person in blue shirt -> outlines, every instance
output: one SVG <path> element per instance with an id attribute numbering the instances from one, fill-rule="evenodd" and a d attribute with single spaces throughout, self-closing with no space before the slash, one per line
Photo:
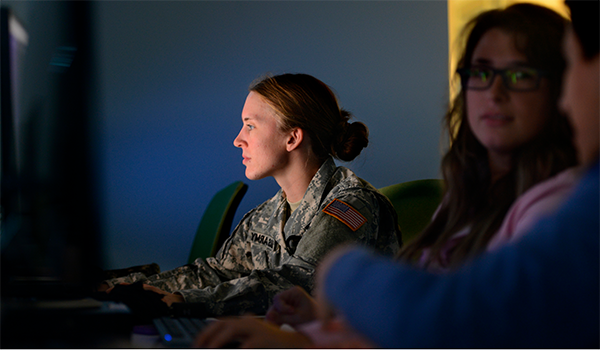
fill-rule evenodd
<path id="1" fill-rule="evenodd" d="M 564 52 L 568 64 L 560 107 L 571 117 L 580 162 L 586 166 L 586 170 L 572 194 L 555 213 L 541 220 L 520 241 L 478 258 L 450 274 L 433 274 L 376 256 L 368 251 L 352 247 L 341 248 L 328 256 L 320 267 L 317 280 L 319 311 L 325 320 L 332 310 L 341 315 L 348 327 L 360 333 L 367 341 L 363 344 L 384 347 L 540 348 L 598 348 L 600 344 L 599 197 L 599 171 L 600 95 L 598 1 L 565 1 L 572 13 L 572 26 L 564 38 Z"/>

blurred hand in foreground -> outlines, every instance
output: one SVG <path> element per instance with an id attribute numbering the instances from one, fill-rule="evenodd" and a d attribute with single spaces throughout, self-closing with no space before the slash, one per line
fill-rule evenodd
<path id="1" fill-rule="evenodd" d="M 350 245 L 343 245 L 333 249 L 329 254 L 328 253 L 318 266 L 315 281 L 315 292 L 316 298 L 315 303 L 316 317 L 327 327 L 328 322 L 335 318 L 337 314 L 327 297 L 324 287 L 327 276 L 332 265 L 342 256 L 348 252 L 356 248 L 356 246 Z"/>
<path id="2" fill-rule="evenodd" d="M 283 330 L 278 326 L 254 317 L 236 317 L 234 318 L 226 318 L 218 320 L 212 323 L 202 332 L 198 336 L 195 341 L 195 346 L 205 348 L 220 348 L 230 345 L 234 342 L 239 342 L 239 348 L 300 348 L 313 347 L 310 339 L 299 332 Z"/>
<path id="3" fill-rule="evenodd" d="M 305 290 L 298 286 L 296 286 L 276 295 L 273 300 L 273 304 L 267 312 L 266 316 L 266 320 L 278 325 L 287 324 L 294 327 L 298 325 L 314 321 L 317 317 L 317 305 L 316 300 L 311 297 Z"/>

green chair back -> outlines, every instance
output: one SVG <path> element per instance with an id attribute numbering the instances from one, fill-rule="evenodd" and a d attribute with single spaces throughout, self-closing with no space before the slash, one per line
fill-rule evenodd
<path id="1" fill-rule="evenodd" d="M 248 186 L 240 181 L 236 181 L 216 193 L 209 203 L 198 226 L 189 257 L 188 263 L 193 263 L 198 257 L 205 258 L 215 256 L 223 243 L 229 235 L 234 215 L 240 202 L 247 190 Z"/>
<path id="2" fill-rule="evenodd" d="M 406 244 L 424 229 L 428 225 L 431 220 L 432 216 L 442 200 L 443 192 L 443 180 L 435 179 L 423 179 L 391 185 L 386 187 L 380 188 L 379 191 L 388 197 L 396 210 L 398 217 L 398 221 L 402 234 L 403 243 Z"/>

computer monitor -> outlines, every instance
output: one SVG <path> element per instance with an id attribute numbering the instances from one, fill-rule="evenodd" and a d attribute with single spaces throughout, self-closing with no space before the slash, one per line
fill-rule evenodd
<path id="1" fill-rule="evenodd" d="M 1 171 L 0 214 L 1 226 L 0 231 L 3 237 L 2 244 L 9 242 L 11 237 L 17 232 L 18 220 L 21 212 L 20 201 L 21 189 L 19 180 L 20 166 L 20 151 L 22 144 L 20 132 L 21 114 L 18 103 L 24 54 L 29 41 L 28 34 L 21 23 L 8 8 L 1 8 L 0 30 L 1 82 L 0 94 L 1 118 L 1 130 L 0 141 L 1 157 L 0 167 Z"/>
<path id="2" fill-rule="evenodd" d="M 81 1 L 25 2 L 19 4 L 29 15 L 45 16 L 46 23 L 38 23 L 40 18 L 20 26 L 17 15 L 9 8 L 2 7 L 2 140 L 2 211 L 0 237 L 1 246 L 2 296 L 9 294 L 20 295 L 50 292 L 56 296 L 60 295 L 67 285 L 80 286 L 89 282 L 90 269 L 102 265 L 100 247 L 101 226 L 97 188 L 97 165 L 95 153 L 96 125 L 92 111 L 94 97 L 91 92 L 93 73 L 91 46 L 91 4 Z"/>

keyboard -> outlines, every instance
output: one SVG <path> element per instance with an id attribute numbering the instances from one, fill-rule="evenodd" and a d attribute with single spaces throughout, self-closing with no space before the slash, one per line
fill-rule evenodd
<path id="1" fill-rule="evenodd" d="M 176 348 L 188 348 L 192 346 L 195 339 L 198 334 L 210 321 L 205 319 L 182 317 L 161 317 L 153 319 L 153 323 L 159 334 L 162 344 L 167 347 Z"/>

